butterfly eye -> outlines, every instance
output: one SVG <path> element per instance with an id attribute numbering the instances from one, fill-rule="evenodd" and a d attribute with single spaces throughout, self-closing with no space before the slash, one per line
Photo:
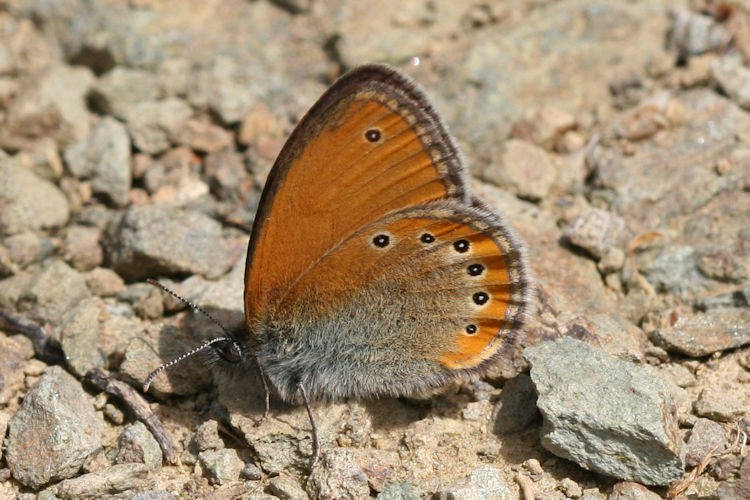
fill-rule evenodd
<path id="1" fill-rule="evenodd" d="M 454 244 L 454 248 L 457 252 L 461 253 L 464 253 L 468 251 L 470 247 L 470 244 L 468 240 L 463 239 L 456 241 Z"/>
<path id="2" fill-rule="evenodd" d="M 427 244 L 432 243 L 435 241 L 435 236 L 430 233 L 423 233 L 420 237 L 420 241 Z"/>
<path id="3" fill-rule="evenodd" d="M 388 235 L 384 234 L 380 234 L 376 236 L 375 236 L 372 241 L 375 246 L 379 248 L 383 248 L 389 245 L 390 241 L 390 239 Z"/>
<path id="4" fill-rule="evenodd" d="M 472 264 L 467 267 L 467 273 L 471 276 L 478 276 L 482 274 L 485 268 L 482 264 Z"/>
<path id="5" fill-rule="evenodd" d="M 227 361 L 233 363 L 239 363 L 242 359 L 242 349 L 239 343 L 235 341 L 229 341 L 220 346 L 218 350 L 219 354 L 223 358 Z"/>
<path id="6" fill-rule="evenodd" d="M 483 292 L 476 292 L 472 297 L 473 300 L 475 304 L 479 305 L 483 305 L 487 303 L 489 299 L 489 295 L 487 293 Z"/>
<path id="7" fill-rule="evenodd" d="M 369 129 L 365 132 L 365 136 L 366 140 L 373 143 L 379 141 L 382 135 L 380 130 L 375 128 L 371 129 Z"/>
<path id="8" fill-rule="evenodd" d="M 474 324 L 470 324 L 466 326 L 465 331 L 467 335 L 473 335 L 477 333 L 477 326 Z"/>

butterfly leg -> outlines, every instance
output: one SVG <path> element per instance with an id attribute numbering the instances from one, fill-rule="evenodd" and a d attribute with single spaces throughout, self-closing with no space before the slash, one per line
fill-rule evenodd
<path id="1" fill-rule="evenodd" d="M 263 416 L 259 420 L 255 422 L 254 426 L 259 426 L 268 416 L 270 412 L 270 395 L 268 383 L 263 369 L 256 355 L 255 360 L 263 385 L 264 389 L 264 398 L 265 406 Z"/>
<path id="2" fill-rule="evenodd" d="M 311 476 L 319 459 L 320 451 L 320 447 L 316 423 L 313 414 L 311 407 L 309 403 L 306 391 L 304 387 L 300 382 L 297 386 L 301 394 L 311 423 L 312 435 L 312 443 L 313 453 L 310 465 L 310 474 Z"/>

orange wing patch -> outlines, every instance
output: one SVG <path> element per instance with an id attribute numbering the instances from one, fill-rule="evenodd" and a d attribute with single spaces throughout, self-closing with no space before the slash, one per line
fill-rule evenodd
<path id="1" fill-rule="evenodd" d="M 357 229 L 387 213 L 418 204 L 447 197 L 455 188 L 445 176 L 446 167 L 437 151 L 430 148 L 410 123 L 414 120 L 405 106 L 394 109 L 382 102 L 383 98 L 368 93 L 353 96 L 343 101 L 327 116 L 314 118 L 320 122 L 308 124 L 305 133 L 291 139 L 274 167 L 282 172 L 273 179 L 274 185 L 265 189 L 258 216 L 263 219 L 256 222 L 248 255 L 245 302 L 247 321 L 257 316 L 263 308 L 276 301 L 288 286 L 332 248 Z M 374 142 L 369 141 L 366 134 L 371 130 L 378 130 L 380 138 Z M 298 127 L 306 126 L 304 120 Z"/>

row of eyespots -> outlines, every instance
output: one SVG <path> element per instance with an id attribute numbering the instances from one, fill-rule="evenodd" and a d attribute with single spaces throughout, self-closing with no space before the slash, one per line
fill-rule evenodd
<path id="1" fill-rule="evenodd" d="M 384 248 L 390 244 L 390 237 L 386 234 L 377 234 L 372 240 L 374 245 L 379 248 Z M 488 302 L 490 297 L 486 292 L 481 291 L 473 294 L 472 299 L 476 305 L 482 306 Z M 470 248 L 470 242 L 464 238 L 453 243 L 454 249 L 459 253 L 466 253 Z M 482 264 L 474 263 L 467 266 L 467 273 L 471 276 L 479 276 L 484 272 L 485 268 Z M 430 244 L 436 241 L 435 236 L 425 231 L 419 238 L 422 243 Z M 465 329 L 466 335 L 472 335 L 476 334 L 478 330 L 477 326 L 473 324 L 468 324 Z"/>
<path id="2" fill-rule="evenodd" d="M 390 244 L 390 237 L 386 234 L 379 234 L 374 237 L 372 241 L 375 246 L 379 248 L 384 248 Z M 475 263 L 469 265 L 467 268 L 467 273 L 471 276 L 479 276 L 484 272 L 485 268 L 482 264 Z M 464 253 L 468 251 L 470 247 L 469 241 L 464 239 L 454 242 L 454 249 L 460 253 Z M 435 236 L 429 233 L 423 233 L 420 237 L 420 241 L 426 244 L 434 243 L 436 239 Z"/>

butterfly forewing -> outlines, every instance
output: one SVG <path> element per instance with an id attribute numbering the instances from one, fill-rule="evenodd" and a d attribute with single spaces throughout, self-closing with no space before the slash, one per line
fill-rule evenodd
<path id="1" fill-rule="evenodd" d="M 420 90 L 400 74 L 382 66 L 365 66 L 345 76 L 333 85 L 299 124 L 283 149 L 268 179 L 257 214 L 248 254 L 245 297 L 246 313 L 249 322 L 257 319 L 302 272 L 314 265 L 330 249 L 365 224 L 393 211 L 431 201 L 450 198 L 463 199 L 467 196 L 460 158 L 452 141 Z"/>

